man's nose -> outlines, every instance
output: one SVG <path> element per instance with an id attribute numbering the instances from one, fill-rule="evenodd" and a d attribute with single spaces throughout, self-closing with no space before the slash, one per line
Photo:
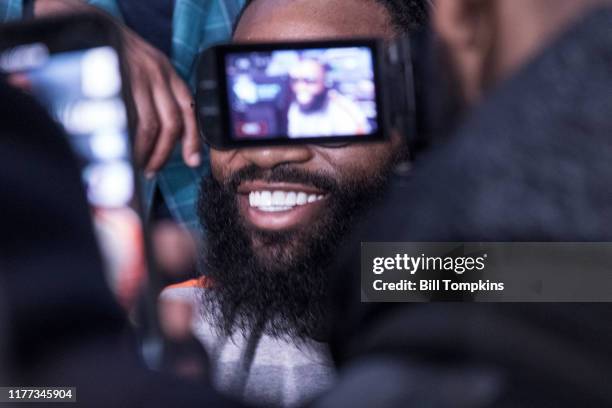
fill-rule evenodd
<path id="1" fill-rule="evenodd" d="M 282 164 L 293 164 L 304 163 L 310 160 L 313 156 L 311 149 L 305 145 L 297 145 L 295 146 L 282 146 L 274 147 L 252 148 L 241 149 L 240 154 L 243 156 L 244 160 L 261 168 L 270 169 Z"/>

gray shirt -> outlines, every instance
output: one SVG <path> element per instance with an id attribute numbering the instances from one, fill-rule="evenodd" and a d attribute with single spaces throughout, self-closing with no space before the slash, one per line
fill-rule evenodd
<path id="1" fill-rule="evenodd" d="M 220 391 L 247 402 L 288 407 L 295 406 L 315 397 L 331 385 L 335 377 L 334 369 L 330 359 L 328 345 L 311 340 L 296 342 L 284 339 L 273 338 L 265 334 L 258 336 L 253 335 L 245 336 L 238 334 L 230 338 L 218 336 L 207 320 L 201 301 L 202 291 L 211 290 L 192 287 L 180 287 L 165 290 L 162 296 L 166 298 L 181 299 L 192 303 L 196 311 L 192 324 L 192 329 L 195 336 L 204 346 L 210 357 L 213 383 Z"/>

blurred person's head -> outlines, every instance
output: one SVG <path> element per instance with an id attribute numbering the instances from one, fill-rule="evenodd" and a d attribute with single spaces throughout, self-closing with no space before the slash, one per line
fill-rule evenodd
<path id="1" fill-rule="evenodd" d="M 434 10 L 432 14 L 432 26 L 443 52 L 453 68 L 457 88 L 466 103 L 473 103 L 492 86 L 509 76 L 532 58 L 559 33 L 591 8 L 601 4 L 612 4 L 609 0 L 433 0 Z"/>
<path id="2" fill-rule="evenodd" d="M 2 125 L 0 131 L 0 212 L 3 216 L 3 233 L 0 237 L 0 281 L 3 309 L 0 317 L 5 319 L 2 335 L 9 362 L 2 366 L 14 375 L 20 370 L 41 368 L 76 339 L 90 338 L 94 334 L 123 332 L 126 321 L 106 282 L 101 258 L 95 237 L 77 163 L 63 132 L 40 105 L 30 96 L 0 80 L 0 116 Z"/>
<path id="3" fill-rule="evenodd" d="M 296 102 L 302 112 L 309 112 L 321 109 L 324 105 L 327 95 L 327 88 L 325 84 L 326 69 L 324 65 L 318 61 L 313 59 L 306 59 L 301 61 L 291 68 L 289 75 L 291 83 L 291 88 Z"/>
<path id="4" fill-rule="evenodd" d="M 312 336 L 323 318 L 328 279 L 322 269 L 333 259 L 337 246 L 354 221 L 377 197 L 385 185 L 394 165 L 407 154 L 401 135 L 395 134 L 388 141 L 376 143 L 358 143 L 338 145 L 300 145 L 224 150 L 211 149 L 212 176 L 203 181 L 200 212 L 207 235 L 207 273 L 216 287 L 207 297 L 208 306 L 218 327 L 227 332 L 247 329 L 267 320 L 269 334 L 280 336 L 288 335 L 300 337 Z M 424 1 L 342 0 L 256 0 L 248 2 L 236 26 L 234 41 L 293 41 L 357 37 L 379 37 L 390 39 L 399 33 L 421 25 L 426 18 Z M 313 95 L 322 88 L 323 68 L 308 61 L 306 68 L 313 71 Z M 303 96 L 303 104 L 308 105 L 311 97 Z"/>
<path id="5" fill-rule="evenodd" d="M 443 328 L 446 324 L 453 337 L 469 318 L 465 316 L 452 316 L 452 312 L 466 313 L 469 309 L 451 307 L 437 312 L 425 304 L 421 313 L 411 305 L 375 303 L 359 304 L 359 241 L 365 241 L 458 241 L 605 241 L 610 232 L 610 187 L 604 174 L 611 174 L 610 145 L 612 101 L 610 92 L 612 51 L 610 35 L 612 8 L 591 10 L 592 6 L 610 4 L 610 0 L 435 0 L 432 19 L 436 55 L 453 63 L 431 66 L 440 70 L 453 69 L 445 84 L 451 94 L 454 86 L 462 96 L 464 107 L 478 103 L 458 128 L 446 134 L 448 141 L 434 146 L 424 155 L 411 180 L 403 186 L 397 184 L 392 193 L 363 230 L 355 234 L 340 267 L 335 264 L 335 297 L 338 307 L 333 320 L 337 341 L 332 349 L 343 363 L 357 361 L 360 351 L 368 354 L 403 353 L 407 360 L 427 356 L 456 363 L 458 355 L 465 357 L 465 350 L 483 350 L 478 344 L 482 335 L 457 347 L 456 343 L 444 345 Z M 545 367 L 547 374 L 534 376 L 553 384 L 560 370 L 551 369 L 551 364 L 535 362 L 534 355 L 517 353 L 500 374 L 516 389 L 530 388 L 534 383 L 523 386 L 527 365 L 515 364 L 522 359 L 533 366 L 532 372 Z M 518 400 L 553 399 L 559 395 L 538 384 L 532 392 L 507 393 Z M 484 360 L 470 352 L 472 362 L 491 359 L 493 339 L 486 339 Z M 544 313 L 532 328 L 540 335 L 552 315 Z M 530 330 L 527 321 L 539 315 L 524 311 L 518 313 L 523 329 Z M 580 341 L 577 347 L 595 356 L 597 347 Z M 436 347 L 426 340 L 424 326 L 431 327 L 430 339 L 435 339 Z M 554 322 L 550 335 L 560 326 L 566 334 L 575 332 Z M 475 308 L 480 319 L 493 310 Z M 602 397 L 601 389 L 589 382 L 588 388 Z M 538 357 L 552 362 L 549 348 Z M 412 336 L 424 349 L 408 344 L 407 338 Z M 424 318 L 426 325 L 410 324 L 410 320 Z M 446 112 L 438 112 L 438 119 L 449 121 Z M 566 382 L 564 392 L 577 392 Z M 397 205 L 402 197 L 409 197 L 405 204 Z M 601 339 L 602 332 L 597 328 L 594 337 Z M 354 286 L 347 287 L 349 273 Z M 510 335 L 518 335 L 519 330 L 512 328 Z M 596 359 L 610 353 L 604 349 Z M 517 309 L 512 305 L 507 311 L 515 313 Z M 512 370 L 522 367 L 514 378 Z M 403 327 L 407 337 L 399 337 Z M 430 94 L 432 82 L 425 88 Z"/>

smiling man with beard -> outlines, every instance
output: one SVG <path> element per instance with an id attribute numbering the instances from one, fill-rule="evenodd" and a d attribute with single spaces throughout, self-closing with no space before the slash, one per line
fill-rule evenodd
<path id="1" fill-rule="evenodd" d="M 202 341 L 210 356 L 213 382 L 222 390 L 250 402 L 288 406 L 304 402 L 327 388 L 333 381 L 334 373 L 325 341 L 327 310 L 328 277 L 324 270 L 334 259 L 338 246 L 351 226 L 380 195 L 395 165 L 406 157 L 406 149 L 400 135 L 395 134 L 386 142 L 333 145 L 297 145 L 228 150 L 210 149 L 212 176 L 202 180 L 199 213 L 206 231 L 205 278 L 167 290 L 164 295 L 188 298 L 199 304 L 200 316 L 194 324 L 195 335 Z M 400 33 L 418 28 L 426 19 L 425 1 L 379 0 L 254 0 L 247 3 L 236 26 L 234 41 L 288 41 L 356 37 L 376 37 L 390 39 Z"/>
<path id="2" fill-rule="evenodd" d="M 203 181 L 200 213 L 208 230 L 208 244 L 206 262 L 207 278 L 214 282 L 214 290 L 204 293 L 204 303 L 218 329 L 226 334 L 236 331 L 243 333 L 260 330 L 274 337 L 293 340 L 321 339 L 325 314 L 328 281 L 324 268 L 334 256 L 337 245 L 359 214 L 379 196 L 393 165 L 399 158 L 395 152 L 389 152 L 389 156 L 374 165 L 372 171 L 360 176 L 331 165 L 329 170 L 305 169 L 294 163 L 283 163 L 267 168 L 252 164 L 239 168 L 226 179 L 219 181 L 212 177 Z M 252 201 L 255 194 L 260 195 L 259 201 Z"/>

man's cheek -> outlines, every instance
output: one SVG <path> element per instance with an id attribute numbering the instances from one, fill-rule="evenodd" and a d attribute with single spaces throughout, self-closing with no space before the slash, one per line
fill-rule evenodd
<path id="1" fill-rule="evenodd" d="M 380 172 L 390 164 L 394 159 L 397 153 L 403 147 L 400 136 L 395 132 L 396 135 L 388 141 L 383 142 L 379 142 L 351 144 L 345 147 L 337 148 L 327 148 L 323 151 L 328 162 L 333 164 L 334 171 L 341 180 L 337 181 L 344 182 L 349 182 L 368 178 L 373 175 Z"/>
<path id="2" fill-rule="evenodd" d="M 210 157 L 211 171 L 213 176 L 218 182 L 222 183 L 229 178 L 232 172 L 232 166 L 235 161 L 237 155 L 238 149 L 232 150 L 222 151 L 212 148 L 210 150 Z"/>
<path id="3" fill-rule="evenodd" d="M 221 182 L 223 179 L 222 173 L 223 174 L 221 165 L 222 161 L 217 158 L 211 153 L 210 161 L 211 167 L 211 172 L 213 177 L 216 181 Z"/>

